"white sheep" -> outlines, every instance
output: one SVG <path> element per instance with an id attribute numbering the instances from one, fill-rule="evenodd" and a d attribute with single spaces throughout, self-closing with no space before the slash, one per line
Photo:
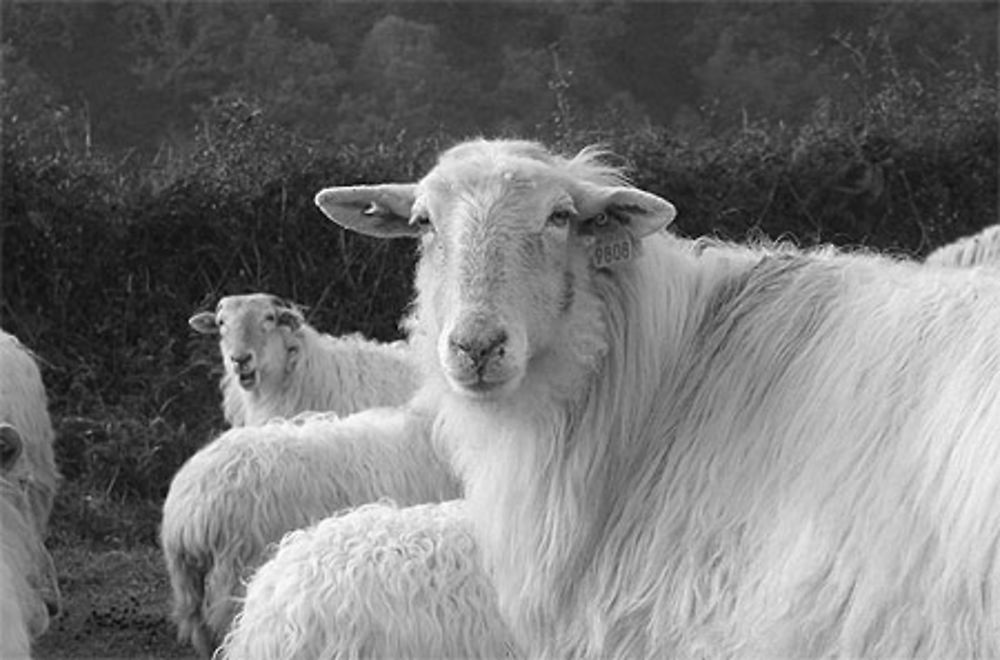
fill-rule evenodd
<path id="1" fill-rule="evenodd" d="M 21 435 L 14 426 L 0 422 L 0 659 L 17 660 L 30 657 L 32 641 L 47 630 L 51 616 L 59 612 L 60 599 L 54 564 L 43 543 L 25 487 L 25 481 L 31 471 L 31 466 L 27 464 L 26 448 Z"/>
<path id="2" fill-rule="evenodd" d="M 964 237 L 936 249 L 926 257 L 926 263 L 941 266 L 953 266 L 964 267 L 984 265 L 993 266 L 1000 266 L 1000 225 L 991 225 L 973 235 Z"/>
<path id="3" fill-rule="evenodd" d="M 274 417 L 290 417 L 303 411 L 330 411 L 344 415 L 371 407 L 400 405 L 406 401 L 416 388 L 418 381 L 413 362 L 403 341 L 386 344 L 368 340 L 359 335 L 335 337 L 320 333 L 305 321 L 297 307 L 271 294 L 257 293 L 222 297 L 215 312 L 199 312 L 189 319 L 189 325 L 201 334 L 219 334 L 224 370 L 220 385 L 224 396 L 223 409 L 226 420 L 233 426 L 259 425 Z"/>
<path id="4" fill-rule="evenodd" d="M 262 426 L 232 428 L 192 456 L 174 476 L 164 504 L 160 538 L 173 591 L 173 615 L 181 640 L 189 640 L 202 655 L 210 656 L 228 628 L 243 593 L 245 579 L 265 559 L 268 546 L 279 541 L 286 532 L 312 524 L 340 510 L 387 497 L 405 505 L 452 499 L 461 495 L 461 487 L 447 463 L 440 458 L 429 442 L 429 433 L 410 428 L 411 419 L 401 411 L 389 408 L 368 410 L 351 416 L 335 428 L 324 420 L 336 419 L 336 414 L 306 414 L 290 420 L 276 420 Z M 379 430 L 388 426 L 393 432 L 387 436 L 367 432 L 377 421 Z"/>
<path id="5" fill-rule="evenodd" d="M 453 147 L 419 183 L 330 188 L 316 196 L 320 209 L 343 226 L 383 237 L 415 236 L 421 241 L 410 342 L 426 380 L 412 407 L 432 415 L 435 441 L 445 443 L 465 484 L 468 511 L 504 617 L 527 656 L 609 658 L 1000 657 L 1000 284 L 986 269 L 943 269 L 866 253 L 759 251 L 757 257 L 720 258 L 721 250 L 702 251 L 662 230 L 676 215 L 668 201 L 629 186 L 590 149 L 566 159 L 531 142 L 478 140 Z"/>
<path id="6" fill-rule="evenodd" d="M 48 521 L 60 480 L 60 476 L 55 462 L 53 445 L 55 436 L 48 410 L 48 402 L 40 371 L 33 355 L 16 337 L 0 330 L 0 423 L 8 423 L 17 429 L 25 444 L 25 455 L 29 468 L 27 478 L 28 497 L 32 510 L 32 518 L 44 539 L 47 529 Z"/>
<path id="7" fill-rule="evenodd" d="M 247 586 L 245 603 L 223 645 L 221 656 L 233 660 L 314 660 L 340 658 L 452 658 L 460 660 L 521 657 L 498 611 L 495 590 L 481 567 L 470 522 L 464 514 L 464 501 L 454 501 L 400 508 L 390 503 L 369 504 L 286 535 L 272 558 L 258 569 Z"/>

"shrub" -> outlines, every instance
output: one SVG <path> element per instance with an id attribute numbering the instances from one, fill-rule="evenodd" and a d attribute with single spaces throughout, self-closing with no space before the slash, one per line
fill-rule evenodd
<path id="1" fill-rule="evenodd" d="M 385 341 L 399 336 L 397 323 L 409 300 L 415 247 L 408 241 L 384 242 L 340 230 L 312 206 L 315 192 L 326 185 L 416 179 L 450 138 L 445 135 L 410 139 L 405 133 L 366 147 L 315 144 L 269 123 L 251 104 L 231 99 L 218 104 L 191 146 L 143 168 L 103 155 L 36 154 L 15 133 L 3 135 L 2 324 L 40 354 L 58 429 L 57 454 L 73 494 L 90 493 L 89 505 L 65 503 L 64 510 L 80 516 L 82 530 L 103 528 L 93 518 L 125 501 L 159 502 L 179 464 L 222 427 L 217 382 L 220 367 L 215 342 L 191 333 L 185 321 L 196 308 L 209 308 L 220 295 L 267 290 L 307 305 L 308 320 L 328 333 L 358 331 Z M 600 126 L 561 131 L 556 138 L 566 149 L 601 140 L 628 161 L 636 184 L 668 197 L 679 208 L 678 229 L 689 235 L 713 234 L 736 240 L 756 233 L 793 239 L 803 245 L 824 241 L 918 254 L 997 221 L 996 83 L 956 78 L 952 89 L 932 103 L 917 104 L 905 123 L 899 120 L 900 100 L 886 110 L 847 120 L 820 111 L 802 127 L 748 121 L 723 135 L 697 139 L 655 127 L 628 133 Z"/>

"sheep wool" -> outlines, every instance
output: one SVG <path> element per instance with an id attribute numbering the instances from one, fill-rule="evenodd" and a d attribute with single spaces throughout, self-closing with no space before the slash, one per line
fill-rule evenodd
<path id="1" fill-rule="evenodd" d="M 926 263 L 939 266 L 956 266 L 960 267 L 979 266 L 1000 266 L 1000 225 L 992 225 L 971 236 L 964 237 L 936 249 L 927 256 Z"/>
<path id="2" fill-rule="evenodd" d="M 46 533 L 49 517 L 61 478 L 56 465 L 54 454 L 55 435 L 48 411 L 48 402 L 40 371 L 34 355 L 14 336 L 0 330 L 0 423 L 7 423 L 15 427 L 23 440 L 26 459 L 17 478 L 26 482 L 33 519 L 43 537 Z"/>
<path id="3" fill-rule="evenodd" d="M 231 428 L 190 458 L 175 475 L 164 504 L 160 540 L 173 590 L 173 617 L 182 640 L 188 640 L 206 657 L 211 655 L 238 609 L 246 578 L 266 559 L 268 547 L 290 530 L 308 526 L 338 511 L 386 497 L 404 505 L 452 499 L 461 495 L 461 486 L 448 465 L 430 444 L 424 422 L 393 408 L 375 408 L 338 420 L 335 414 L 304 414 L 290 420 L 276 420 L 262 426 Z"/>
<path id="4" fill-rule="evenodd" d="M 404 342 L 382 343 L 368 340 L 357 334 L 336 337 L 319 332 L 305 321 L 298 307 L 271 294 L 256 293 L 222 298 L 215 312 L 200 312 L 189 319 L 190 326 L 203 334 L 218 334 L 224 370 L 220 383 L 225 418 L 232 426 L 259 425 L 273 418 L 287 418 L 306 411 L 328 411 L 346 415 L 371 407 L 400 405 L 410 398 L 419 383 L 415 367 Z"/>
<path id="5" fill-rule="evenodd" d="M 54 565 L 32 517 L 32 507 L 16 475 L 27 458 L 21 434 L 9 424 L 0 424 L 0 523 L 0 658 L 14 660 L 30 658 L 32 641 L 49 629 L 50 613 L 59 612 L 60 596 Z"/>
<path id="6" fill-rule="evenodd" d="M 533 142 L 476 140 L 452 147 L 418 183 L 334 187 L 316 195 L 321 210 L 344 227 L 383 237 L 414 236 L 421 244 L 410 342 L 426 376 L 418 401 L 428 400 L 436 439 L 447 445 L 466 486 L 468 513 L 503 615 L 523 650 L 531 657 L 613 658 L 1000 657 L 1000 469 L 1000 281 L 986 269 L 934 268 L 868 253 L 774 251 L 701 251 L 664 231 L 676 210 L 658 195 L 631 187 L 592 149 L 564 158 Z"/>
<path id="7" fill-rule="evenodd" d="M 495 590 L 479 564 L 477 549 L 462 500 L 400 508 L 388 502 L 368 504 L 324 520 L 309 528 L 287 533 L 273 557 L 258 570 L 248 584 L 245 603 L 223 645 L 221 656 L 233 660 L 301 660 L 429 658 L 465 660 L 521 657 L 497 607 Z"/>

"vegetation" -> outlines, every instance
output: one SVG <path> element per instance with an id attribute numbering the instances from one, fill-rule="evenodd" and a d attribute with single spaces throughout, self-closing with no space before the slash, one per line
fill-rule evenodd
<path id="1" fill-rule="evenodd" d="M 522 135 L 572 149 L 600 141 L 625 158 L 636 183 L 676 203 L 681 233 L 741 239 L 756 235 L 875 248 L 916 256 L 997 220 L 997 5 L 828 4 L 526 3 L 122 3 L 44 4 L 11 2 L 3 5 L 2 324 L 40 354 L 59 436 L 56 453 L 66 480 L 56 517 L 74 537 L 128 544 L 153 542 L 163 495 L 182 461 L 220 430 L 217 345 L 187 329 L 186 318 L 226 294 L 268 290 L 308 305 L 309 321 L 331 333 L 358 331 L 382 339 L 394 339 L 409 297 L 414 246 L 408 241 L 383 242 L 340 231 L 313 207 L 313 194 L 325 185 L 415 179 L 440 149 L 469 134 Z"/>

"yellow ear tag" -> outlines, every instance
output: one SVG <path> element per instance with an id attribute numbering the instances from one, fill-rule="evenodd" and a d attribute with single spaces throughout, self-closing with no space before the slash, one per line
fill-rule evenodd
<path id="1" fill-rule="evenodd" d="M 639 254 L 639 243 L 633 236 L 620 222 L 604 219 L 599 219 L 595 222 L 594 239 L 591 249 L 591 257 L 594 268 L 609 268 L 618 264 L 634 260 Z"/>

